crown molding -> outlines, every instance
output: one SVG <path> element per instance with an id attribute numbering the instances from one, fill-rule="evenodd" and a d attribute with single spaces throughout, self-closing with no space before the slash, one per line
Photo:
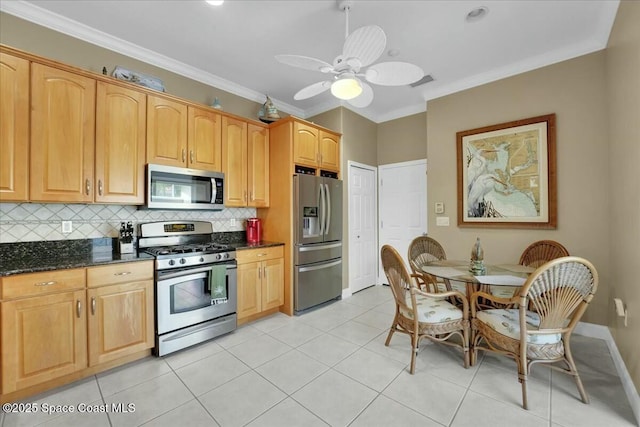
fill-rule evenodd
<path id="1" fill-rule="evenodd" d="M 153 51 L 110 35 L 90 27 L 23 1 L 1 1 L 0 6 L 0 11 L 4 12 L 67 35 L 135 59 L 225 91 L 249 100 L 263 104 L 266 95 L 261 93 L 173 59 Z M 272 100 L 279 110 L 297 116 L 305 116 L 305 111 L 288 103 L 272 98 Z"/>

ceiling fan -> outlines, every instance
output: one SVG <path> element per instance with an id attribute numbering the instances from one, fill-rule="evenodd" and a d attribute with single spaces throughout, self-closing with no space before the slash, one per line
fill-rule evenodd
<path id="1" fill-rule="evenodd" d="M 349 11 L 353 5 L 353 1 L 338 1 L 338 7 L 346 13 L 346 23 L 345 40 L 342 53 L 333 60 L 333 64 L 314 58 L 305 56 L 284 54 L 275 56 L 276 60 L 287 65 L 329 74 L 333 74 L 332 78 L 312 84 L 298 91 L 294 96 L 294 100 L 303 100 L 317 95 L 331 89 L 332 94 L 338 98 L 345 100 L 354 107 L 363 108 L 369 105 L 373 99 L 373 88 L 365 82 L 386 86 L 396 86 L 407 85 L 421 79 L 425 74 L 419 66 L 405 62 L 383 62 L 372 65 L 382 54 L 386 46 L 386 36 L 382 28 L 376 25 L 372 25 L 361 27 L 349 34 Z"/>

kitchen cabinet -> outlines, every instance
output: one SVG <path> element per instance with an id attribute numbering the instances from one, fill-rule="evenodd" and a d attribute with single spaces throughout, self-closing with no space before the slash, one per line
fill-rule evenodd
<path id="1" fill-rule="evenodd" d="M 103 266 L 42 272 L 4 277 L 0 279 L 1 392 L 0 401 L 10 401 L 69 382 L 147 355 L 154 344 L 154 268 L 152 260 L 112 264 Z"/>
<path id="2" fill-rule="evenodd" d="M 323 170 L 327 170 L 339 172 L 340 168 L 340 139 L 339 135 L 326 131 L 312 125 L 297 121 L 293 121 L 293 160 L 295 164 Z"/>
<path id="3" fill-rule="evenodd" d="M 222 120 L 222 143 L 223 165 L 222 170 L 225 175 L 225 207 L 268 207 L 269 203 L 269 143 L 268 128 L 250 124 L 245 121 L 225 116 Z"/>
<path id="4" fill-rule="evenodd" d="M 183 167 L 187 166 L 187 144 L 188 134 L 187 130 L 188 118 L 188 112 L 187 105 L 161 96 L 147 95 L 147 163 Z"/>
<path id="5" fill-rule="evenodd" d="M 146 94 L 127 88 L 103 82 L 97 82 L 96 118 L 95 179 L 97 188 L 95 192 L 95 201 L 102 203 L 144 204 L 145 172 L 146 121 Z"/>
<path id="6" fill-rule="evenodd" d="M 215 112 L 182 103 L 160 96 L 148 95 L 147 120 L 147 163 L 158 164 L 204 170 L 221 171 L 221 128 L 222 124 L 221 115 Z"/>
<path id="7" fill-rule="evenodd" d="M 6 394 L 80 371 L 87 366 L 87 331 L 85 277 L 85 269 L 74 269 L 42 273 L 24 274 L 3 278 L 1 284 L 2 293 L 0 307 L 2 323 L 1 335 L 2 351 L 2 393 Z"/>
<path id="8" fill-rule="evenodd" d="M 94 187 L 95 111 L 96 80 L 82 75 L 37 63 L 31 63 L 31 127 L 30 200 L 50 202 L 92 202 Z"/>
<path id="9" fill-rule="evenodd" d="M 4 53 L 0 53 L 0 124 L 0 153 L 0 202 L 11 201 L 28 201 L 29 123 L 29 61 L 25 59 Z"/>
<path id="10" fill-rule="evenodd" d="M 154 296 L 153 261 L 129 263 L 87 268 L 88 339 L 89 367 L 110 361 L 150 348 L 154 347 Z"/>
<path id="11" fill-rule="evenodd" d="M 238 302 L 237 313 L 238 321 L 252 316 L 257 317 L 260 313 L 268 314 L 277 309 L 284 303 L 284 246 L 276 246 L 265 248 L 241 250 L 237 251 L 238 273 Z"/>

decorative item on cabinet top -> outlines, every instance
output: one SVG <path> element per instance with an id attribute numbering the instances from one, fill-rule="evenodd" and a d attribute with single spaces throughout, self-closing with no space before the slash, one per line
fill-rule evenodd
<path id="1" fill-rule="evenodd" d="M 271 123 L 280 119 L 281 118 L 276 108 L 268 95 L 267 94 L 265 103 L 263 104 L 258 113 L 258 117 L 262 122 L 267 123 Z"/>
<path id="2" fill-rule="evenodd" d="M 129 70 L 119 66 L 116 66 L 112 73 L 112 76 L 118 79 L 128 81 L 146 87 L 163 92 L 165 92 L 164 84 L 161 79 L 148 75 L 134 71 Z"/>

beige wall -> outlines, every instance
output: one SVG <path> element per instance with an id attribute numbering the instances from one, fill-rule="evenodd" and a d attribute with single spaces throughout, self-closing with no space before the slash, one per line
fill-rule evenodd
<path id="1" fill-rule="evenodd" d="M 425 112 L 377 124 L 378 125 L 377 140 L 377 148 L 378 164 L 382 165 L 426 158 L 427 154 L 426 123 L 426 112 Z"/>
<path id="2" fill-rule="evenodd" d="M 40 26 L 5 13 L 0 13 L 0 43 L 73 66 L 98 73 L 102 73 L 102 68 L 106 66 L 109 75 L 117 65 L 160 78 L 163 82 L 167 93 L 198 103 L 211 106 L 215 97 L 218 97 L 224 111 L 247 118 L 257 119 L 260 104 L 208 85 L 198 82 L 132 58 Z"/>
<path id="3" fill-rule="evenodd" d="M 467 259 L 476 237 L 480 237 L 485 251 L 485 258 L 491 262 L 517 262 L 520 254 L 532 241 L 543 239 L 560 241 L 572 254 L 584 257 L 592 261 L 598 270 L 601 280 L 598 294 L 582 320 L 603 325 L 607 323 L 611 285 L 609 250 L 609 178 L 605 83 L 605 54 L 601 51 L 461 92 L 428 102 L 427 154 L 429 169 L 427 190 L 429 207 L 436 201 L 443 201 L 452 226 L 436 227 L 436 215 L 429 215 L 428 233 L 444 244 L 449 258 Z M 457 226 L 456 132 L 550 113 L 556 113 L 558 221 L 557 230 L 463 228 Z"/>
<path id="4" fill-rule="evenodd" d="M 606 52 L 606 79 L 609 131 L 608 135 L 610 175 L 608 189 L 610 193 L 610 262 L 611 268 L 608 324 L 627 368 L 636 386 L 636 390 L 640 390 L 640 285 L 637 272 L 640 263 L 640 179 L 637 172 L 640 161 L 640 2 L 623 1 L 620 6 Z M 622 298 L 629 312 L 629 324 L 625 328 L 623 321 L 615 315 L 612 305 L 612 297 Z"/>

